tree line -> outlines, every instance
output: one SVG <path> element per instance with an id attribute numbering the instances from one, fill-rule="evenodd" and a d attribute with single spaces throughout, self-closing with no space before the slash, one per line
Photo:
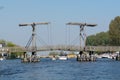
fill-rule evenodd
<path id="1" fill-rule="evenodd" d="M 12 42 L 1 39 L 0 42 L 0 44 L 4 47 L 13 47 L 18 46 Z"/>
<path id="2" fill-rule="evenodd" d="M 89 46 L 120 46 L 120 16 L 115 17 L 113 20 L 112 19 L 109 25 L 109 30 L 105 32 L 101 32 L 94 35 L 91 35 L 87 37 L 86 41 L 86 45 Z"/>
<path id="3" fill-rule="evenodd" d="M 0 42 L 0 43 L 2 46 L 0 47 L 14 47 L 19 46 L 15 44 L 15 43 L 1 39 Z M 22 56 L 23 54 L 23 52 L 12 52 L 9 56 L 5 57 L 9 59 L 15 59 L 19 57 L 17 56 Z M 0 56 L 1 57 L 2 57 L 1 53 Z M 5 53 L 5 55 L 6 55 L 6 54 Z M 7 53 L 7 55 L 8 55 L 8 54 Z"/>

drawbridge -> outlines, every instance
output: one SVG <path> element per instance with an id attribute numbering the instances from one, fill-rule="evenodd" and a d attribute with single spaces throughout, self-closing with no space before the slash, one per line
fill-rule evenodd
<path id="1" fill-rule="evenodd" d="M 51 51 L 56 50 L 69 51 L 73 51 L 77 52 L 85 50 L 87 51 L 95 51 L 98 52 L 96 51 L 101 52 L 107 52 L 108 51 L 113 52 L 120 51 L 120 46 L 86 46 L 86 48 L 84 49 L 85 48 L 80 48 L 80 46 L 70 45 L 65 46 L 67 45 L 46 45 L 48 46 L 43 46 L 39 47 L 39 45 L 36 50 L 37 52 L 40 51 Z M 32 52 L 32 47 L 27 48 L 27 49 L 24 47 L 4 47 L 0 48 L 0 53 L 4 53 L 5 51 L 5 53 L 18 52 Z"/>
<path id="2" fill-rule="evenodd" d="M 51 51 L 55 50 L 64 51 L 76 51 L 74 52 L 89 51 L 87 52 L 91 51 L 95 51 L 106 52 L 110 51 L 111 52 L 120 51 L 120 46 L 86 46 L 86 38 L 85 27 L 94 27 L 98 25 L 96 24 L 92 24 L 82 23 L 70 22 L 66 24 L 68 25 L 72 25 L 79 26 L 80 29 L 79 38 L 80 36 L 79 40 L 80 44 L 78 45 L 69 45 L 71 44 L 67 45 L 66 44 L 62 45 L 53 45 L 37 46 L 36 38 L 37 40 L 36 36 L 37 32 L 36 34 L 36 26 L 39 25 L 47 25 L 51 23 L 48 22 L 42 22 L 40 23 L 23 24 L 19 24 L 20 27 L 27 26 L 31 26 L 32 28 L 32 34 L 28 42 L 27 41 L 27 45 L 24 47 L 4 47 L 0 48 L 0 53 L 6 52 L 4 53 L 19 52 L 24 52 L 24 57 L 23 62 L 35 62 L 39 61 L 36 55 L 37 55 L 36 53 L 40 51 Z M 27 52 L 31 52 L 31 57 L 30 57 L 28 61 L 27 59 L 28 57 L 26 55 Z"/>

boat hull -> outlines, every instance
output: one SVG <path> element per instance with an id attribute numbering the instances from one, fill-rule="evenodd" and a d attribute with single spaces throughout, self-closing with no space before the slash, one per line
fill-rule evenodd
<path id="1" fill-rule="evenodd" d="M 59 60 L 67 60 L 67 57 L 65 56 L 61 56 L 60 55 Z"/>

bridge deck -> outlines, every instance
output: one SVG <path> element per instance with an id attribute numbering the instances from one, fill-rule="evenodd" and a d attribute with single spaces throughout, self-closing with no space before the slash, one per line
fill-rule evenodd
<path id="1" fill-rule="evenodd" d="M 81 46 L 74 46 L 68 45 L 70 46 L 61 45 L 57 45 L 55 46 L 45 46 L 39 47 L 38 46 L 37 51 L 47 51 L 58 50 L 71 51 L 76 51 L 85 50 L 82 48 L 79 47 Z M 85 49 L 87 51 L 120 51 L 120 46 L 86 46 Z M 5 52 L 21 52 L 32 51 L 32 48 L 26 49 L 23 47 L 2 47 L 4 48 L 0 48 L 0 53 Z"/>

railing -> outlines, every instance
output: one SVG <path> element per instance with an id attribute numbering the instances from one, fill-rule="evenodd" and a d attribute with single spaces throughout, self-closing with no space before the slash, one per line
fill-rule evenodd
<path id="1" fill-rule="evenodd" d="M 80 48 L 80 46 L 66 45 L 68 46 L 64 45 L 48 45 L 50 46 L 45 46 L 37 47 L 37 51 L 46 51 L 57 50 L 70 51 L 78 51 L 82 50 L 91 51 L 120 51 L 120 46 L 87 46 L 84 48 Z M 30 51 L 31 53 L 32 49 L 31 47 L 27 49 L 23 47 L 3 47 L 1 48 L 0 49 L 0 53 L 5 52 L 23 52 Z"/>

